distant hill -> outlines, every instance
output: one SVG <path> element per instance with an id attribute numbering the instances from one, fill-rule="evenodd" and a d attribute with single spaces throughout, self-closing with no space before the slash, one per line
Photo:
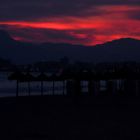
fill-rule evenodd
<path id="1" fill-rule="evenodd" d="M 10 37 L 10 35 L 6 32 L 2 30 L 0 30 L 0 57 L 1 57 L 5 59 L 9 59 L 14 62 L 19 64 L 26 63 L 31 63 L 39 61 L 53 60 L 57 60 L 65 56 L 74 61 L 85 61 L 98 63 L 96 62 L 109 62 L 130 61 L 136 61 L 140 62 L 140 58 L 139 53 L 140 55 L 140 40 L 133 39 L 131 38 L 124 38 L 116 40 L 102 44 L 91 47 L 79 45 L 75 45 L 60 43 L 56 44 L 52 43 L 35 44 L 23 42 L 16 41 Z"/>

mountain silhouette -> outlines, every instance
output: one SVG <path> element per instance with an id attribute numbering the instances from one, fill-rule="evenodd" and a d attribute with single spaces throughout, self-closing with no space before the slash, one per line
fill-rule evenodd
<path id="1" fill-rule="evenodd" d="M 109 47 L 113 46 L 115 47 L 122 46 L 129 46 L 127 47 L 132 46 L 138 46 L 140 41 L 140 40 L 135 39 L 131 38 L 122 38 L 108 42 L 104 43 L 106 44 L 96 45 L 99 46 L 111 46 Z"/>
<path id="2" fill-rule="evenodd" d="M 42 61 L 57 60 L 65 56 L 67 56 L 70 60 L 74 61 L 95 62 L 95 63 L 102 62 L 112 62 L 129 61 L 133 61 L 140 62 L 139 51 L 140 53 L 140 40 L 138 40 L 130 38 L 123 38 L 116 40 L 111 41 L 103 44 L 87 47 L 89 46 L 76 45 L 61 43 L 51 43 L 35 44 L 23 42 L 20 42 L 13 39 L 12 38 L 6 31 L 0 30 L 0 57 L 4 58 L 5 59 L 9 59 L 15 63 L 21 64 L 26 63 L 31 63 L 39 61 Z"/>

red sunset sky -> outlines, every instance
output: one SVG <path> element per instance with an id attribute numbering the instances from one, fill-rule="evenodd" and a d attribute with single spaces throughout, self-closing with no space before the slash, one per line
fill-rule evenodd
<path id="1" fill-rule="evenodd" d="M 85 1 L 81 1 L 77 0 L 70 3 L 67 3 L 62 0 L 59 3 L 55 0 L 46 2 L 42 0 L 40 2 L 35 0 L 29 2 L 25 0 L 25 2 L 20 2 L 15 0 L 11 5 L 8 5 L 3 1 L 0 7 L 1 11 L 0 16 L 0 28 L 8 31 L 15 39 L 24 41 L 37 42 L 69 43 L 76 44 L 89 45 L 93 45 L 102 43 L 116 39 L 129 37 L 133 38 L 140 39 L 140 2 L 137 0 L 128 0 L 128 2 L 114 1 L 107 0 L 107 1 L 100 0 L 93 2 L 89 0 Z"/>

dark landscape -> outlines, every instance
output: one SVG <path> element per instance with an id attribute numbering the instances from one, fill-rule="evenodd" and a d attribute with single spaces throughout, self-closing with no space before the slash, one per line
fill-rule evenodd
<path id="1" fill-rule="evenodd" d="M 0 139 L 5 140 L 13 139 L 22 140 L 71 140 L 82 139 L 111 140 L 122 140 L 126 139 L 131 140 L 140 139 L 139 127 L 140 123 L 140 114 L 139 110 L 140 106 L 139 86 L 137 84 L 137 89 L 131 80 L 139 82 L 139 71 L 140 67 L 139 62 L 139 52 L 140 41 L 134 39 L 128 38 L 116 40 L 101 45 L 93 46 L 95 47 L 65 44 L 55 44 L 49 43 L 37 45 L 29 43 L 15 41 L 10 37 L 8 33 L 4 31 L 0 31 L 0 41 L 1 71 L 5 71 L 16 72 L 20 71 L 24 73 L 31 74 L 32 72 L 36 71 L 40 73 L 50 71 L 55 75 L 61 69 L 63 74 L 65 73 L 66 80 L 72 79 L 78 82 L 78 79 L 89 80 L 89 85 L 91 80 L 106 80 L 108 84 L 106 91 L 98 94 L 92 89 L 94 84 L 90 87 L 88 93 L 84 94 L 81 93 L 78 85 L 67 89 L 67 94 L 63 95 L 55 95 L 29 96 L 20 96 L 19 92 L 16 97 L 5 97 L 0 99 Z M 126 83 L 125 89 L 114 90 L 113 82 L 111 83 L 111 79 L 123 79 Z M 29 80 L 25 74 L 26 78 L 14 77 L 10 80 L 20 80 L 20 82 L 32 82 L 33 78 Z M 89 75 L 84 72 L 94 71 L 95 75 Z M 69 63 L 69 59 L 73 61 L 73 64 Z M 79 75 L 81 71 L 85 75 Z M 46 80 L 44 75 L 44 78 L 39 81 Z M 48 79 L 52 81 L 57 79 Z M 53 62 L 49 62 L 49 60 L 53 60 Z M 47 60 L 46 62 L 41 60 Z M 32 64 L 36 63 L 36 65 Z M 43 93 L 42 88 L 41 91 Z"/>
<path id="2" fill-rule="evenodd" d="M 118 139 L 122 140 L 126 139 L 131 140 L 138 139 L 140 138 L 139 129 L 140 122 L 139 117 L 140 117 L 139 108 L 140 107 L 139 98 L 133 98 L 128 97 L 122 98 L 114 97 L 116 98 L 89 97 L 85 97 L 76 98 L 60 96 L 52 96 L 48 97 L 19 97 L 18 99 L 12 98 L 4 98 L 0 99 L 0 105 L 1 103 L 0 112 L 1 112 L 0 119 L 1 123 L 0 128 L 1 133 L 0 138 L 4 140 L 14 139 L 21 140 L 44 140 L 69 139 L 67 140 L 76 139 L 93 139 L 102 140 L 111 139 L 118 140 Z"/>
<path id="3" fill-rule="evenodd" d="M 66 56 L 68 58 L 73 62 L 77 61 L 84 62 L 100 63 L 103 62 L 134 62 L 140 62 L 139 54 L 140 50 L 140 40 L 138 40 L 130 38 L 124 38 L 105 43 L 100 45 L 92 46 L 74 45 L 62 43 L 50 43 L 36 44 L 17 41 L 16 41 L 6 32 L 2 30 L 0 32 L 0 55 L 2 58 L 11 60 L 13 63 L 20 64 L 31 64 L 36 62 L 49 61 L 57 61 L 62 58 Z"/>
<path id="4" fill-rule="evenodd" d="M 140 0 L 73 0 L 75 1 L 61 0 L 1 0 L 0 3 L 0 140 L 140 140 Z"/>

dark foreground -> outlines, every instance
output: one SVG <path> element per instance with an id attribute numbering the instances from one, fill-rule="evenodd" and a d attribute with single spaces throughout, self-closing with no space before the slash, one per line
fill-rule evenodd
<path id="1" fill-rule="evenodd" d="M 0 140 L 61 140 L 136 140 L 140 140 L 140 98 L 132 97 L 81 97 L 77 98 L 57 96 L 44 97 L 19 97 L 18 99 L 14 98 L 4 98 L 0 99 Z"/>

